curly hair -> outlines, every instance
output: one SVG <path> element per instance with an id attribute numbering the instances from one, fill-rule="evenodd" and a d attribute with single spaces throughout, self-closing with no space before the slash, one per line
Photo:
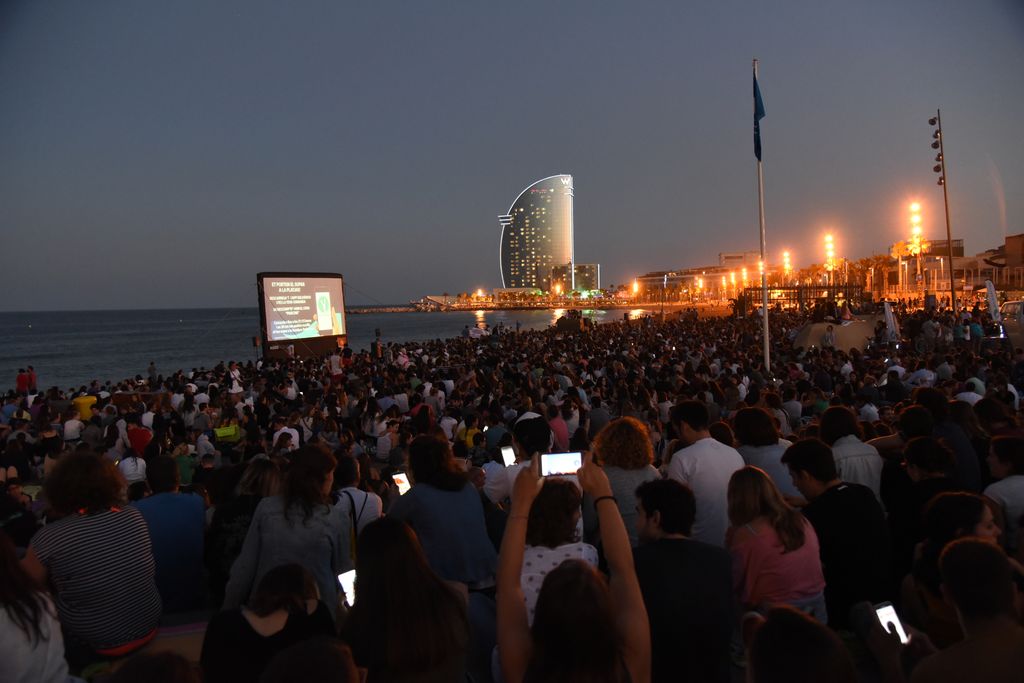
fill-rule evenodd
<path id="1" fill-rule="evenodd" d="M 125 502 L 126 482 L 116 466 L 110 461 L 94 453 L 86 451 L 77 451 L 60 458 L 44 485 L 44 494 L 51 507 L 60 515 L 67 515 L 82 510 L 88 513 L 100 512 Z"/>
<path id="2" fill-rule="evenodd" d="M 609 422 L 596 436 L 593 443 L 594 450 L 601 464 L 626 469 L 640 469 L 652 463 L 654 459 L 653 449 L 648 429 L 642 422 L 632 417 L 622 417 Z"/>

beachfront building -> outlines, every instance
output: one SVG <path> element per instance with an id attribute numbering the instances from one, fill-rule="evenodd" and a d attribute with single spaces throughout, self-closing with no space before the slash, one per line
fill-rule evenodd
<path id="1" fill-rule="evenodd" d="M 574 268 L 575 288 L 579 290 L 596 290 L 600 289 L 600 264 L 583 264 L 577 263 Z"/>
<path id="2" fill-rule="evenodd" d="M 544 178 L 531 184 L 516 197 L 507 213 L 498 217 L 501 230 L 499 257 L 502 288 L 532 287 L 550 291 L 552 287 L 552 269 L 557 266 L 566 266 L 568 271 L 564 289 L 569 291 L 575 288 L 573 244 L 573 177 L 565 173 Z"/>
<path id="3" fill-rule="evenodd" d="M 600 264 L 583 264 L 577 263 L 557 265 L 551 269 L 549 291 L 555 291 L 561 293 L 568 293 L 574 290 L 579 291 L 587 291 L 600 289 Z"/>
<path id="4" fill-rule="evenodd" d="M 719 253 L 719 267 L 726 268 L 758 267 L 760 260 L 760 252 L 756 251 L 744 251 L 742 252 L 727 252 Z"/>

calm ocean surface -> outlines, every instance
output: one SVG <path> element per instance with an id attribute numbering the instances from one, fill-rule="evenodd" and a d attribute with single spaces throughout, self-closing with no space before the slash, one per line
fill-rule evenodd
<path id="1" fill-rule="evenodd" d="M 150 361 L 154 361 L 160 374 L 213 366 L 222 361 L 255 359 L 252 337 L 260 334 L 258 309 L 233 308 L 229 309 L 174 309 L 150 310 L 0 313 L 0 390 L 12 389 L 18 368 L 34 365 L 40 387 L 78 387 L 95 379 L 116 381 L 145 372 Z M 518 321 L 525 330 L 549 327 L 564 311 L 468 311 L 437 313 L 373 313 L 348 315 L 349 343 L 356 350 L 368 348 L 378 327 L 384 341 L 413 341 L 458 336 L 466 325 L 486 324 L 493 328 L 500 323 L 514 328 Z M 600 323 L 622 319 L 623 310 L 585 311 L 586 316 Z M 643 312 L 631 311 L 633 317 Z"/>

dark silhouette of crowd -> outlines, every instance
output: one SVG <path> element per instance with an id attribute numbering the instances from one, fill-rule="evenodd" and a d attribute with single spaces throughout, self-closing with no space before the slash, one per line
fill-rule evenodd
<path id="1" fill-rule="evenodd" d="M 1017 386 L 1024 386 L 1024 351 L 963 338 L 983 313 L 905 312 L 899 342 L 882 333 L 853 348 L 793 346 L 805 318 L 794 311 L 771 316 L 771 368 L 763 365 L 760 319 L 680 317 L 615 322 L 573 333 L 556 329 L 375 346 L 372 353 L 344 348 L 326 357 L 227 364 L 162 375 L 152 363 L 144 377 L 64 391 L 17 385 L 0 407 L 0 679 L 18 681 L 359 681 L 709 681 L 1020 681 L 1024 675 L 1024 638 L 1018 589 L 1024 581 L 1024 439 Z M 557 475 L 544 474 L 558 453 L 579 453 L 579 467 Z M 899 616 L 907 642 L 875 615 L 888 602 Z"/>

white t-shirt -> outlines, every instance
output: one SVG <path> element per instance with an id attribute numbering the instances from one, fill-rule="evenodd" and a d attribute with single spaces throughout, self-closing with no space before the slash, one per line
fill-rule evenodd
<path id="1" fill-rule="evenodd" d="M 340 355 L 338 354 L 332 354 L 329 358 L 329 364 L 330 374 L 335 375 L 339 375 L 343 373 L 343 368 Z"/>
<path id="2" fill-rule="evenodd" d="M 528 622 L 532 625 L 537 601 L 544 579 L 548 573 L 569 559 L 580 559 L 596 567 L 598 563 L 598 554 L 595 547 L 587 543 L 575 542 L 551 548 L 540 546 L 526 546 L 524 550 L 521 584 L 528 612 Z"/>
<path id="3" fill-rule="evenodd" d="M 667 469 L 667 476 L 689 486 L 693 491 L 696 501 L 696 515 L 691 538 L 720 547 L 724 547 L 725 535 L 729 525 L 727 510 L 727 486 L 733 473 L 746 465 L 737 450 L 708 436 L 675 453 Z"/>
<path id="4" fill-rule="evenodd" d="M 457 426 L 458 422 L 454 417 L 446 416 L 440 419 L 438 423 L 449 441 L 454 440 L 455 427 Z"/>
<path id="5" fill-rule="evenodd" d="M 955 400 L 966 402 L 972 406 L 982 399 L 984 397 L 972 391 L 967 391 L 959 393 L 955 396 Z"/>
<path id="6" fill-rule="evenodd" d="M 60 624 L 55 616 L 56 612 L 49 597 L 41 596 L 42 600 L 48 605 L 50 609 L 43 609 L 39 616 L 39 625 L 43 638 L 38 642 L 31 642 L 21 627 L 14 622 L 6 610 L 0 610 L 0 658 L 3 680 L 9 683 L 66 683 L 69 679 L 67 665 L 64 658 L 64 644 Z"/>
<path id="7" fill-rule="evenodd" d="M 987 497 L 1001 506 L 1003 510 L 1006 523 L 1004 539 L 1009 549 L 1014 550 L 1017 546 L 1017 532 L 1020 527 L 1019 521 L 1024 512 L 1024 475 L 1011 475 L 988 486 L 982 493 Z"/>
<path id="8" fill-rule="evenodd" d="M 883 465 L 882 459 L 875 447 L 863 442 L 854 435 L 847 435 L 836 440 L 832 447 L 832 452 L 839 478 L 844 482 L 860 484 L 869 487 L 880 501 L 880 482 Z"/>
<path id="9" fill-rule="evenodd" d="M 910 385 L 917 387 L 930 387 L 934 385 L 935 378 L 936 376 L 934 372 L 926 368 L 922 368 L 911 373 L 907 381 Z"/>
<path id="10" fill-rule="evenodd" d="M 346 516 L 349 515 L 353 502 L 355 506 L 353 514 L 356 524 L 356 533 L 360 532 L 369 523 L 378 519 L 382 516 L 382 501 L 379 496 L 371 492 L 366 492 L 354 487 L 345 487 L 339 491 L 338 501 L 335 507 Z"/>
<path id="11" fill-rule="evenodd" d="M 377 437 L 376 442 L 376 459 L 387 462 L 392 446 L 391 434 L 385 432 L 385 433 Z"/>
<path id="12" fill-rule="evenodd" d="M 483 488 L 484 492 L 493 503 L 498 504 L 511 496 L 512 487 L 521 469 L 529 466 L 531 461 L 527 460 L 504 467 L 485 470 L 487 474 Z"/>
<path id="13" fill-rule="evenodd" d="M 77 440 L 81 438 L 81 433 L 85 425 L 79 419 L 71 419 L 63 424 L 63 438 L 68 441 Z"/>
<path id="14" fill-rule="evenodd" d="M 289 450 L 293 451 L 298 449 L 300 443 L 298 430 L 286 426 L 276 431 L 273 436 L 272 441 L 272 446 L 276 444 L 279 436 L 283 433 L 289 433 L 292 437 L 291 446 Z"/>
<path id="15" fill-rule="evenodd" d="M 140 481 L 146 480 L 146 461 L 140 457 L 127 457 L 121 459 L 117 466 L 123 475 L 127 483 L 130 484 Z"/>
<path id="16" fill-rule="evenodd" d="M 860 420 L 873 423 L 878 421 L 880 418 L 877 407 L 869 401 L 862 406 L 859 412 L 859 416 Z"/>

